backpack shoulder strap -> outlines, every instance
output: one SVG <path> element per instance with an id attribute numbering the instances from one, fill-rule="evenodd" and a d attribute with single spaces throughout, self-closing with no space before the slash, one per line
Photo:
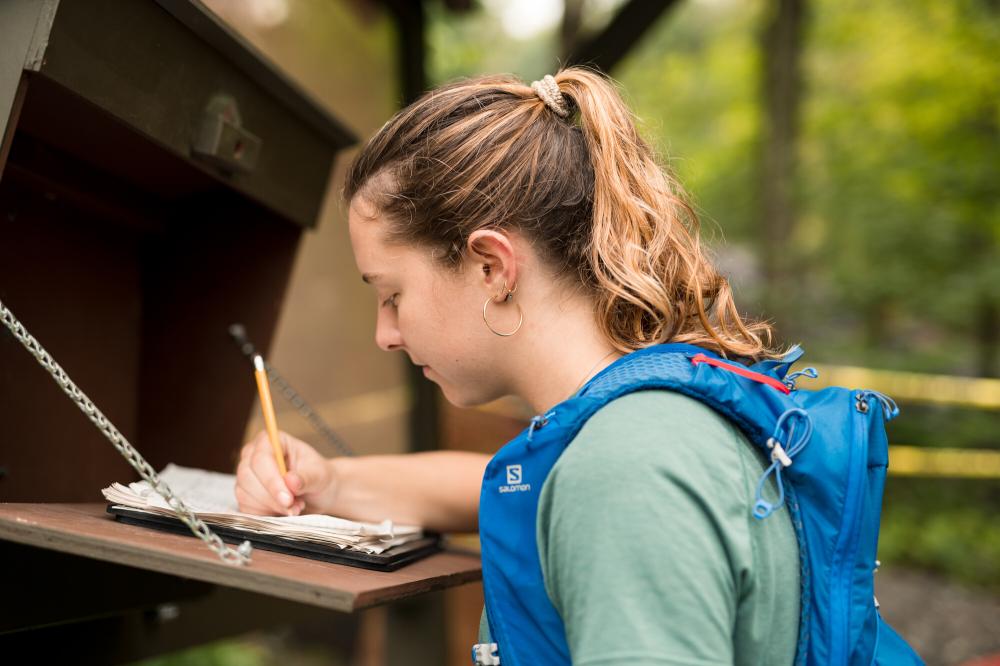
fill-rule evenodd
<path id="1" fill-rule="evenodd" d="M 780 417 L 794 405 L 788 396 L 791 390 L 781 381 L 783 373 L 767 373 L 724 359 L 713 353 L 693 345 L 670 343 L 638 350 L 609 366 L 595 377 L 578 394 L 603 404 L 623 395 L 638 390 L 662 388 L 680 393 L 701 401 L 735 423 L 751 441 L 765 448 Z"/>

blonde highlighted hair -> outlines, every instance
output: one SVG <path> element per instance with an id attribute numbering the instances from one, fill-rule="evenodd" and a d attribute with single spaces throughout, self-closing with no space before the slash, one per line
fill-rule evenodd
<path id="1" fill-rule="evenodd" d="M 430 91 L 397 114 L 372 137 L 350 166 L 344 192 L 347 201 L 360 194 L 391 222 L 393 239 L 431 246 L 446 265 L 461 265 L 469 234 L 480 228 L 511 229 L 525 235 L 560 274 L 585 288 L 593 299 L 599 327 L 616 349 L 626 352 L 663 342 L 688 342 L 728 356 L 755 359 L 773 356 L 770 325 L 745 318 L 737 311 L 728 281 L 716 271 L 700 243 L 698 219 L 675 178 L 656 162 L 654 153 L 638 133 L 632 115 L 612 82 L 593 70 L 571 66 L 553 77 L 571 112 L 569 118 L 560 118 L 524 83 L 509 75 L 487 76 L 453 82 Z"/>

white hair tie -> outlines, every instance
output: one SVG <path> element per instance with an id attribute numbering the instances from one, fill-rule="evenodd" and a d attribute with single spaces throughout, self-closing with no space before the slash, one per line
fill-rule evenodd
<path id="1" fill-rule="evenodd" d="M 545 75 L 542 80 L 532 82 L 531 87 L 537 95 L 546 105 L 550 109 L 560 117 L 565 118 L 570 114 L 568 105 L 555 80 L 552 75 Z"/>

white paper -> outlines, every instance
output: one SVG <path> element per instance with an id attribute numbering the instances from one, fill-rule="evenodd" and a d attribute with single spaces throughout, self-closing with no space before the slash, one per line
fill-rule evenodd
<path id="1" fill-rule="evenodd" d="M 237 528 L 263 534 L 379 553 L 389 548 L 422 537 L 422 529 L 416 526 L 394 524 L 388 520 L 378 523 L 364 523 L 322 514 L 311 514 L 296 516 L 262 516 L 239 512 L 235 494 L 235 475 L 221 473 L 169 464 L 159 475 L 161 480 L 200 518 L 209 524 Z M 160 515 L 175 516 L 169 505 L 145 480 L 127 485 L 116 483 L 102 490 L 104 497 L 113 504 Z"/>

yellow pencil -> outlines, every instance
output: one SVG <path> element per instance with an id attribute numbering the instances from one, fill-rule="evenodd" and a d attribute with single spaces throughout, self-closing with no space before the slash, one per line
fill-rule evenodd
<path id="1" fill-rule="evenodd" d="M 266 428 L 281 475 L 284 477 L 287 472 L 283 451 L 280 443 L 274 409 L 263 359 L 260 355 L 255 355 L 253 359 L 255 377 L 257 385 Z"/>

